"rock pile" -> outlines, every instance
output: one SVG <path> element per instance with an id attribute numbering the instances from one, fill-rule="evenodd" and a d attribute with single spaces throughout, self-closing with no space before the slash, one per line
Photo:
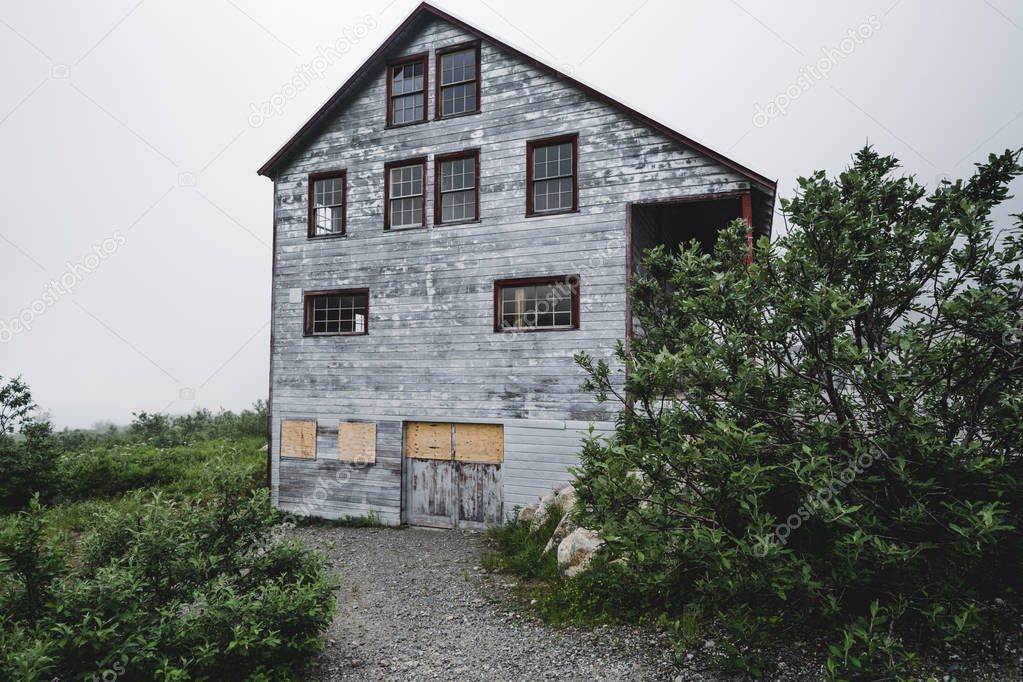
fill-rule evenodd
<path id="1" fill-rule="evenodd" d="M 533 532 L 538 532 L 547 521 L 553 509 L 562 515 L 559 522 L 546 544 L 544 552 L 556 551 L 560 570 L 567 577 L 572 577 L 586 570 L 593 557 L 604 542 L 596 531 L 577 526 L 570 513 L 576 504 L 575 489 L 570 485 L 566 485 L 549 492 L 540 498 L 537 503 L 521 508 L 517 516 L 519 523 L 529 523 Z"/>

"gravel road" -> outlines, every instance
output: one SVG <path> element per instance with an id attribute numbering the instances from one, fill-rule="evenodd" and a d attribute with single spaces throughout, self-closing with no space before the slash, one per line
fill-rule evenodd
<path id="1" fill-rule="evenodd" d="M 486 573 L 479 564 L 484 538 L 478 533 L 411 528 L 399 529 L 314 526 L 291 530 L 296 538 L 326 554 L 339 577 L 338 615 L 327 633 L 327 646 L 312 680 L 669 680 L 673 677 L 665 643 L 655 634 L 639 628 L 603 627 L 592 630 L 551 628 L 514 609 L 511 593 L 513 577 Z"/>

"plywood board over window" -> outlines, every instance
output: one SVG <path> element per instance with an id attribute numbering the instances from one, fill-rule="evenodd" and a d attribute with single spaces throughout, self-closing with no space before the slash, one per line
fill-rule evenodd
<path id="1" fill-rule="evenodd" d="M 375 463 L 376 445 L 376 423 L 348 422 L 341 421 L 338 426 L 338 455 L 340 461 L 362 464 L 370 464 Z"/>
<path id="2" fill-rule="evenodd" d="M 317 424 L 316 420 L 283 420 L 281 424 L 280 451 L 280 457 L 311 459 L 316 459 L 316 442 Z"/>
<path id="3" fill-rule="evenodd" d="M 504 458 L 504 438 L 503 425 L 497 424 L 465 424 L 459 423 L 454 426 L 454 449 L 455 459 L 459 461 L 483 463 L 502 463 Z"/>
<path id="4" fill-rule="evenodd" d="M 451 435 L 451 425 L 447 423 L 410 422 L 405 425 L 405 443 L 407 456 L 418 459 L 426 459 L 447 460 L 451 459 L 452 440 Z"/>

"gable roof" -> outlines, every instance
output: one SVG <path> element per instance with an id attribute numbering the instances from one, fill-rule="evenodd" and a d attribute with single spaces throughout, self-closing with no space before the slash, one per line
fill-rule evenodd
<path id="1" fill-rule="evenodd" d="M 347 97 L 368 75 L 406 31 L 421 18 L 429 15 L 445 21 L 515 57 L 520 59 L 649 127 L 654 129 L 675 141 L 698 152 L 747 178 L 756 185 L 773 194 L 776 188 L 776 182 L 723 155 L 580 81 L 426 2 L 422 2 L 389 36 L 317 112 L 257 171 L 259 175 L 271 177 L 282 162 L 304 141 L 315 131 L 318 126 L 344 103 Z"/>

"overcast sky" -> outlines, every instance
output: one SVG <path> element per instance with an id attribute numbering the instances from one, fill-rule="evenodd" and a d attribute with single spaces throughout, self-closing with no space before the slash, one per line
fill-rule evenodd
<path id="1" fill-rule="evenodd" d="M 0 376 L 22 375 L 58 426 L 88 426 L 101 418 L 126 423 L 134 410 L 185 412 L 197 407 L 241 409 L 267 393 L 272 184 L 254 171 L 321 105 L 417 4 L 413 0 L 297 2 L 262 0 L 109 0 L 104 3 L 0 1 L 0 181 L 5 205 L 0 226 Z M 796 176 L 820 169 L 839 171 L 865 141 L 902 159 L 905 168 L 926 183 L 967 174 L 988 152 L 1023 145 L 1023 4 L 1006 0 L 977 1 L 887 0 L 876 2 L 672 0 L 441 0 L 438 6 L 778 181 L 782 197 L 791 194 Z M 312 75 L 300 93 L 285 88 L 298 71 Z M 339 57 L 324 49 L 341 45 Z"/>

